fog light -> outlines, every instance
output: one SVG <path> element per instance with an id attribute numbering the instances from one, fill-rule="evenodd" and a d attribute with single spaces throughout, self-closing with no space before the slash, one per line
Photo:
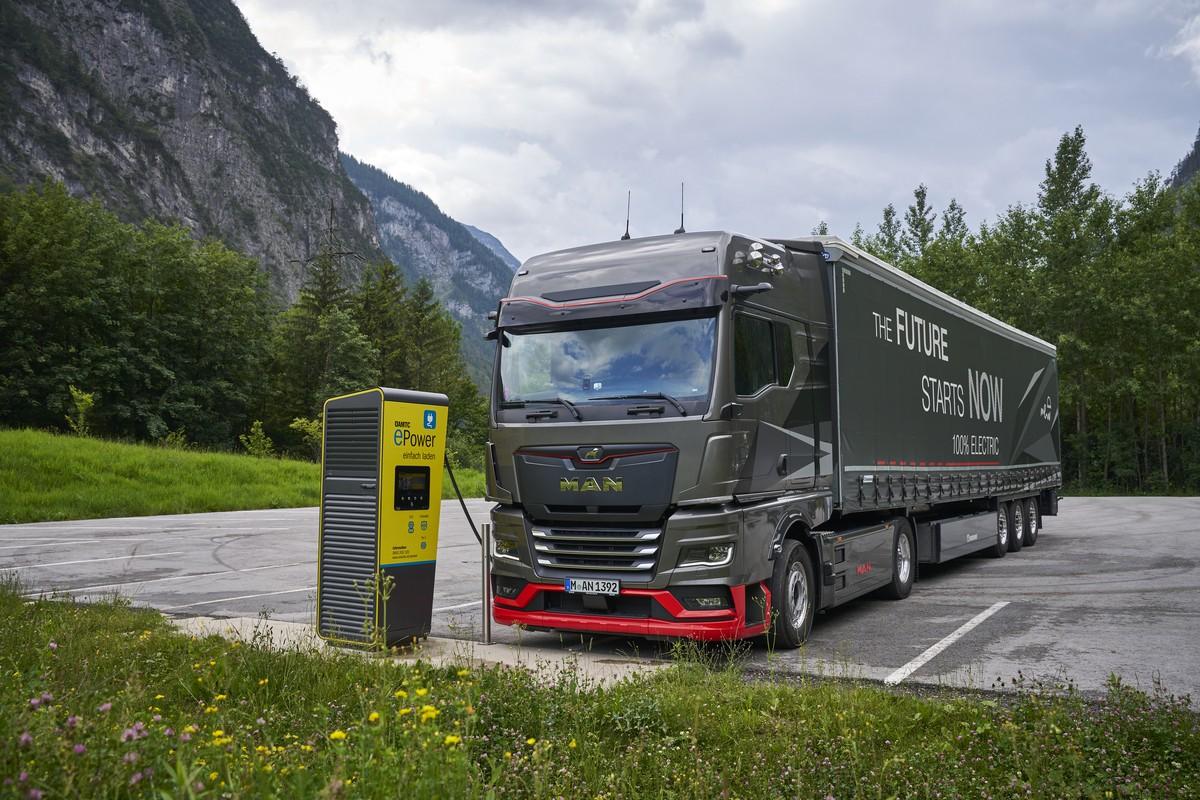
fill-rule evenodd
<path id="1" fill-rule="evenodd" d="M 679 566 L 701 565 L 710 566 L 723 566 L 731 563 L 733 554 L 733 543 L 722 543 L 706 546 L 689 548 L 684 551 L 679 562 Z"/>

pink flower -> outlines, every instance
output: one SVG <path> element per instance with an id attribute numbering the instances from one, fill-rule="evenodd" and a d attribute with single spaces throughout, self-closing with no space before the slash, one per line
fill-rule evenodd
<path id="1" fill-rule="evenodd" d="M 54 698 L 52 694 L 48 692 L 44 692 L 41 697 L 42 702 L 48 704 L 52 702 Z"/>
<path id="2" fill-rule="evenodd" d="M 27 747 L 33 743 L 33 736 L 27 731 L 23 731 L 18 738 L 18 744 L 22 747 Z"/>
<path id="3" fill-rule="evenodd" d="M 73 750 L 75 754 L 80 755 L 84 754 L 86 751 L 86 747 L 83 743 L 78 743 L 74 745 Z"/>
<path id="4" fill-rule="evenodd" d="M 50 641 L 48 645 L 49 649 L 52 651 L 56 651 L 58 647 L 58 644 L 54 641 Z"/>
<path id="5" fill-rule="evenodd" d="M 181 742 L 188 742 L 192 739 L 191 734 L 185 732 L 181 733 L 179 738 Z"/>
<path id="6" fill-rule="evenodd" d="M 78 724 L 80 720 L 80 717 L 75 715 L 70 715 L 66 721 L 66 725 L 68 729 L 74 729 Z"/>
<path id="7" fill-rule="evenodd" d="M 174 728 L 168 727 L 163 730 L 163 734 L 168 737 L 174 736 Z"/>
<path id="8" fill-rule="evenodd" d="M 33 698 L 29 700 L 29 704 L 31 708 L 36 709 L 41 705 L 41 700 L 38 698 Z"/>
<path id="9" fill-rule="evenodd" d="M 41 790 L 36 788 L 30 788 L 28 795 L 29 800 L 41 800 L 43 794 Z"/>
<path id="10" fill-rule="evenodd" d="M 106 702 L 97 707 L 97 711 L 102 713 L 106 713 L 111 710 L 112 706 L 111 702 Z"/>
<path id="11" fill-rule="evenodd" d="M 134 751 L 130 751 L 125 755 L 123 759 L 124 763 L 129 764 L 133 764 L 137 762 L 139 758 L 138 752 Z"/>
<path id="12" fill-rule="evenodd" d="M 135 785 L 141 781 L 143 777 L 143 772 L 135 772 L 131 777 L 129 783 L 131 786 Z"/>

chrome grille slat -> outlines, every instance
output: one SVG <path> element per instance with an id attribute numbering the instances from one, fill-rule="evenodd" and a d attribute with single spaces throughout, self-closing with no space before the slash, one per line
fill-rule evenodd
<path id="1" fill-rule="evenodd" d="M 602 528 L 534 525 L 530 528 L 531 542 L 538 567 L 555 578 L 589 572 L 620 572 L 625 580 L 649 580 L 653 575 L 661 545 L 662 530 L 657 528 Z"/>

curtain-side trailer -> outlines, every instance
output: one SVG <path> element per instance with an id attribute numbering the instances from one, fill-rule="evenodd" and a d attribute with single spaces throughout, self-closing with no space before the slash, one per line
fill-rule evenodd
<path id="1" fill-rule="evenodd" d="M 660 637 L 739 638 L 772 633 L 778 646 L 795 646 L 806 638 L 816 613 L 874 591 L 899 599 L 910 593 L 919 566 L 986 549 L 996 557 L 1036 542 L 1043 516 L 1055 515 L 1061 478 L 1056 363 L 1054 347 L 949 297 L 835 237 L 756 239 L 722 231 L 611 242 L 545 254 L 523 263 L 496 314 L 496 353 L 487 464 L 488 496 L 492 501 L 494 620 L 533 628 Z"/>

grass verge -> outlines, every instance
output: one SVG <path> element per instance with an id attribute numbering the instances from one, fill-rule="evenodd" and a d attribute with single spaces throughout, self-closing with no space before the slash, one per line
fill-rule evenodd
<path id="1" fill-rule="evenodd" d="M 175 634 L 159 614 L 111 604 L 89 606 L 45 600 L 26 605 L 11 585 L 0 592 L 0 793 L 16 797 L 443 797 L 732 798 L 805 797 L 1194 797 L 1200 790 L 1200 723 L 1186 702 L 1159 692 L 1147 694 L 1114 683 L 1103 701 L 1086 702 L 1077 695 L 1024 694 L 1006 703 L 966 698 L 939 700 L 896 695 L 875 687 L 747 682 L 732 669 L 715 672 L 690 663 L 601 688 L 568 671 L 549 683 L 521 670 L 397 665 L 352 655 L 273 650 L 265 639 L 243 643 Z"/>
<path id="2" fill-rule="evenodd" d="M 315 506 L 319 503 L 320 469 L 317 464 L 294 460 L 188 450 L 174 450 L 152 445 L 122 443 L 22 429 L 0 431 L 0 484 L 3 488 L 0 523 L 8 523 L 252 509 Z M 466 497 L 483 496 L 483 475 L 478 471 L 459 469 L 454 472 Z M 443 481 L 443 498 L 453 497 L 448 479 Z"/>

